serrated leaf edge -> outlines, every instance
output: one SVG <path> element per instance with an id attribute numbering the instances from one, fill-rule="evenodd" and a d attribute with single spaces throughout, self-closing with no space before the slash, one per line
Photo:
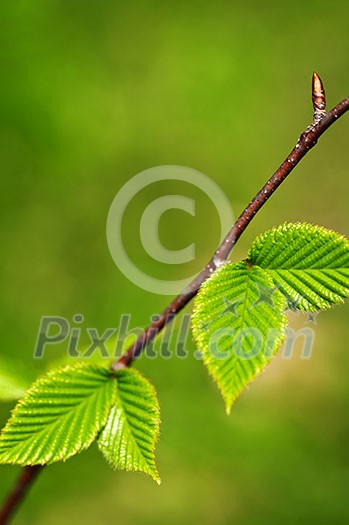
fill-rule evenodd
<path id="1" fill-rule="evenodd" d="M 119 469 L 128 472 L 138 472 L 149 475 L 159 486 L 161 483 L 161 479 L 155 461 L 155 453 L 156 447 L 160 434 L 160 425 L 161 421 L 160 416 L 160 408 L 156 390 L 152 383 L 137 370 L 133 368 L 128 368 L 114 373 L 117 381 L 118 374 L 125 371 L 130 372 L 135 374 L 144 381 L 146 381 L 156 403 L 154 407 L 158 416 L 154 420 L 156 427 L 156 434 L 154 434 L 154 440 L 152 449 L 153 457 L 153 464 L 151 465 L 147 464 L 149 469 L 143 471 L 126 464 L 126 468 L 122 468 L 115 464 L 112 459 L 105 454 L 99 443 L 99 439 L 108 423 L 108 421 L 101 430 L 97 439 L 97 443 L 100 451 L 111 468 L 115 470 Z M 131 428 L 128 424 L 126 414 L 125 419 L 128 427 L 130 428 L 130 432 L 137 448 L 139 448 Z M 114 408 L 116 408 L 116 399 L 110 411 L 108 418 L 110 417 Z M 120 405 L 125 415 L 122 401 L 120 397 Z M 118 398 L 118 387 L 117 385 L 116 397 Z"/>
<path id="2" fill-rule="evenodd" d="M 52 377 L 55 377 L 58 372 L 62 372 L 70 370 L 72 371 L 84 368 L 93 368 L 106 371 L 110 374 L 110 380 L 112 380 L 115 375 L 108 368 L 96 365 L 92 365 L 87 363 L 80 363 L 73 365 L 68 365 L 48 371 L 44 376 L 38 378 L 25 393 L 24 397 L 19 400 L 11 413 L 11 415 L 6 424 L 0 432 L 0 438 L 7 428 L 11 426 L 21 407 L 26 402 L 26 398 L 39 390 L 41 386 L 49 382 Z M 30 462 L 23 462 L 15 461 L 7 458 L 4 452 L 3 454 L 5 457 L 0 460 L 0 464 L 6 464 L 26 466 L 43 465 L 48 465 L 60 461 L 64 462 L 66 461 L 75 455 L 87 450 L 96 439 L 100 431 L 105 425 L 108 419 L 110 411 L 109 410 L 101 425 L 101 429 L 96 429 L 95 436 L 85 443 L 75 452 L 66 457 L 65 457 L 63 453 L 56 459 L 52 461 L 38 461 L 34 463 Z M 113 398 L 111 403 L 115 403 L 116 393 L 116 388 L 114 388 Z M 55 422 L 51 422 L 52 426 Z M 9 452 L 10 455 L 11 448 Z"/>

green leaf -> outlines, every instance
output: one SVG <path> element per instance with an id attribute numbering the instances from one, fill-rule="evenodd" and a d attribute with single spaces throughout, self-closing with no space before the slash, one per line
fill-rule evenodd
<path id="1" fill-rule="evenodd" d="M 116 381 L 108 369 L 91 365 L 80 364 L 53 371 L 34 383 L 21 401 L 17 404 L 9 421 L 0 436 L 0 463 L 7 463 L 24 465 L 47 464 L 66 459 L 75 454 L 89 447 L 105 424 L 107 420 L 111 407 L 115 400 L 116 388 Z"/>
<path id="2" fill-rule="evenodd" d="M 154 387 L 138 372 L 133 369 L 124 369 L 117 372 L 117 394 L 116 403 L 112 408 L 106 425 L 99 437 L 98 444 L 100 449 L 111 466 L 115 468 L 130 471 L 141 471 L 148 474 L 160 484 L 160 478 L 155 463 L 155 447 L 159 433 L 160 418 L 159 405 Z"/>
<path id="3" fill-rule="evenodd" d="M 248 261 L 268 271 L 272 277 L 275 284 L 286 297 L 291 308 L 309 311 L 314 311 L 328 308 L 337 303 L 341 303 L 349 294 L 349 241 L 344 237 L 334 232 L 321 227 L 305 223 L 286 223 L 264 233 L 255 240 L 248 254 Z"/>
<path id="4" fill-rule="evenodd" d="M 201 287 L 195 302 L 192 320 L 193 334 L 199 348 L 202 352 L 204 362 L 213 378 L 217 383 L 225 401 L 228 414 L 235 399 L 257 374 L 265 368 L 285 336 L 286 318 L 284 311 L 286 304 L 285 298 L 275 287 L 269 274 L 260 268 L 243 262 L 223 265 Z"/>

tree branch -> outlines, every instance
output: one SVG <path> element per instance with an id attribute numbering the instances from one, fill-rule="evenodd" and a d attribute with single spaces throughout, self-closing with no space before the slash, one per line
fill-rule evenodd
<path id="1" fill-rule="evenodd" d="M 197 293 L 200 287 L 219 266 L 224 263 L 238 240 L 255 215 L 306 154 L 314 147 L 321 136 L 333 123 L 349 109 L 349 96 L 336 106 L 327 114 L 325 110 L 326 104 L 325 93 L 320 77 L 314 72 L 312 80 L 312 97 L 314 113 L 312 123 L 301 135 L 297 143 L 291 152 L 281 165 L 243 211 L 226 236 L 206 266 L 181 294 L 177 296 L 158 318 L 144 331 L 130 348 L 113 364 L 112 368 L 116 370 L 130 366 L 133 360 L 139 356 L 142 351 L 157 335 L 191 300 Z"/>
<path id="2" fill-rule="evenodd" d="M 302 134 L 292 151 L 273 175 L 251 201 L 241 214 L 228 233 L 225 238 L 208 263 L 198 275 L 179 296 L 177 296 L 158 318 L 146 329 L 136 341 L 111 367 L 116 370 L 130 366 L 143 350 L 157 335 L 191 300 L 197 293 L 200 287 L 218 267 L 224 263 L 238 240 L 255 215 L 311 148 L 315 146 L 318 140 L 331 125 L 349 109 L 349 96 L 332 109 L 328 114 L 325 110 L 326 104 L 325 94 L 320 77 L 314 72 L 312 82 L 312 97 L 314 112 L 313 122 Z M 34 466 L 23 469 L 22 473 L 15 486 L 8 497 L 0 513 L 0 525 L 7 525 L 32 484 L 43 467 Z"/>
<path id="3" fill-rule="evenodd" d="M 30 467 L 25 467 L 22 471 L 12 490 L 0 511 L 0 525 L 6 525 L 9 521 L 20 504 L 25 497 L 28 491 L 40 472 L 44 468 L 40 466 L 32 466 Z"/>

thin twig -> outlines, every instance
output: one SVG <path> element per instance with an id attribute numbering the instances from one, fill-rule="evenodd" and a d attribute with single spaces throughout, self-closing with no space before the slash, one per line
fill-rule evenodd
<path id="1" fill-rule="evenodd" d="M 0 511 L 0 525 L 6 525 L 9 521 L 20 504 L 27 494 L 29 489 L 42 469 L 44 467 L 38 466 L 34 466 L 30 467 L 25 467 L 22 471 L 5 503 Z"/>
<path id="2" fill-rule="evenodd" d="M 143 350 L 157 335 L 190 301 L 197 293 L 202 284 L 218 267 L 224 263 L 238 240 L 255 215 L 311 148 L 315 146 L 318 140 L 331 125 L 349 109 L 349 96 L 336 106 L 327 114 L 325 110 L 326 104 L 325 94 L 320 77 L 314 72 L 312 82 L 312 96 L 314 112 L 313 122 L 300 137 L 296 145 L 286 159 L 263 187 L 251 201 L 239 217 L 209 262 L 198 275 L 179 296 L 175 298 L 162 314 L 146 329 L 132 346 L 113 364 L 112 368 L 116 370 L 130 366 Z M 15 486 L 8 497 L 0 513 L 0 525 L 7 525 L 32 484 L 43 467 L 35 466 L 25 468 Z"/>
<path id="3" fill-rule="evenodd" d="M 312 97 L 314 113 L 313 122 L 300 137 L 296 145 L 286 159 L 263 187 L 255 196 L 241 214 L 207 265 L 179 296 L 177 296 L 158 318 L 147 328 L 143 332 L 135 342 L 111 367 L 116 370 L 130 366 L 133 360 L 139 356 L 142 351 L 157 335 L 191 300 L 197 293 L 203 282 L 225 261 L 241 235 L 259 210 L 264 205 L 279 186 L 288 176 L 310 149 L 314 147 L 321 136 L 333 123 L 349 109 L 349 97 L 345 99 L 326 114 L 325 109 L 326 104 L 325 93 L 320 77 L 314 72 L 312 80 Z"/>

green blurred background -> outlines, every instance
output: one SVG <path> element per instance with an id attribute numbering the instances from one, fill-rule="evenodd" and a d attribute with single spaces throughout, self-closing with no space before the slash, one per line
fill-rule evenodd
<path id="1" fill-rule="evenodd" d="M 242 2 L 189 0 L 185 2 L 60 0 L 2 0 L 0 10 L 0 83 L 1 245 L 1 363 L 6 370 L 16 369 L 27 381 L 65 357 L 65 345 L 49 349 L 43 361 L 33 361 L 33 351 L 41 315 L 61 315 L 70 320 L 76 312 L 85 315 L 83 327 L 94 326 L 101 332 L 118 324 L 121 313 L 131 312 L 133 326 L 146 326 L 151 315 L 166 306 L 169 297 L 152 294 L 133 285 L 116 267 L 107 248 L 105 229 L 107 213 L 117 191 L 138 172 L 156 165 L 173 164 L 189 166 L 204 172 L 224 190 L 237 215 L 289 151 L 311 118 L 310 81 L 314 68 L 323 76 L 330 106 L 348 94 L 348 3 L 344 1 Z M 219 394 L 201 363 L 193 358 L 194 345 L 188 340 L 189 359 L 142 359 L 137 364 L 158 389 L 162 414 L 162 429 L 157 458 L 163 482 L 160 487 L 141 474 L 112 472 L 94 447 L 64 464 L 54 465 L 42 474 L 13 523 L 18 524 L 183 524 L 341 524 L 349 522 L 347 496 L 349 484 L 349 400 L 347 330 L 348 305 L 319 315 L 317 327 L 299 317 L 290 319 L 293 326 L 315 328 L 315 341 L 312 359 L 303 361 L 297 351 L 291 360 L 276 358 L 263 375 L 242 395 L 228 418 Z M 204 265 L 218 241 L 217 214 L 206 196 L 184 183 L 169 182 L 147 187 L 130 205 L 123 226 L 125 245 L 133 261 L 151 275 L 173 278 L 186 277 Z M 286 220 L 308 220 L 349 235 L 347 215 L 349 118 L 345 116 L 328 132 L 256 218 L 239 243 L 233 258 L 244 257 L 254 235 Z M 143 210 L 156 196 L 181 194 L 197 199 L 197 217 L 173 210 L 162 216 L 159 235 L 166 248 L 177 249 L 196 241 L 198 258 L 185 268 L 160 264 L 145 254 L 139 239 L 138 223 Z M 0 467 L 0 495 L 4 495 L 19 472 L 16 467 Z M 12 405 L 0 405 L 0 425 L 5 423 Z"/>

